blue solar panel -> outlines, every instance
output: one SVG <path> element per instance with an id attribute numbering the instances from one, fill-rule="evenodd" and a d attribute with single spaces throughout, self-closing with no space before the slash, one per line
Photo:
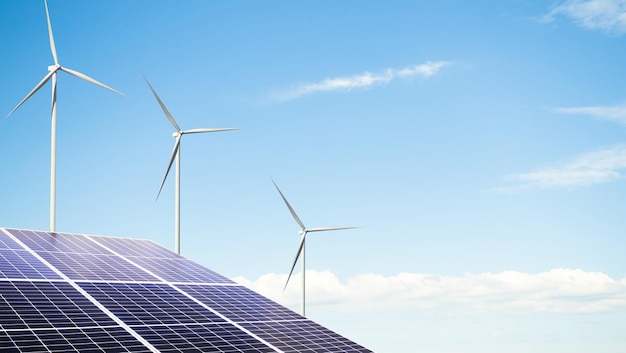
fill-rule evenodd
<path id="1" fill-rule="evenodd" d="M 138 281 L 158 281 L 155 277 L 124 259 L 116 255 L 87 254 L 39 251 L 38 254 L 56 268 L 62 272 L 71 279 L 76 280 Z"/>
<path id="2" fill-rule="evenodd" d="M 227 278 L 166 249 L 152 241 L 18 230 L 0 229 L 0 352 L 209 352 L 299 352 L 356 352 L 363 353 L 371 351 L 319 325 Z"/>
<path id="3" fill-rule="evenodd" d="M 182 259 L 181 256 L 151 241 L 111 237 L 91 236 L 92 239 L 112 250 L 118 254 L 128 257 L 163 258 L 169 258 Z"/>
<path id="4" fill-rule="evenodd" d="M 0 278 L 22 279 L 61 279 L 61 277 L 43 263 L 37 259 L 32 254 L 25 250 L 20 250 L 0 249 Z"/>
<path id="5" fill-rule="evenodd" d="M 225 324 L 206 324 L 202 325 L 163 325 L 138 327 L 134 329 L 145 338 L 161 352 L 217 352 L 236 353 L 275 352 L 275 350 L 264 344 L 255 338 L 231 325 Z"/>
<path id="6" fill-rule="evenodd" d="M 303 317 L 277 303 L 272 301 L 249 289 L 241 286 L 219 286 L 197 285 L 176 285 L 181 289 L 215 310 L 224 315 L 234 322 L 257 321 L 290 320 L 302 320 Z"/>
<path id="7" fill-rule="evenodd" d="M 0 311 L 2 315 L 0 326 L 3 330 L 28 329 L 43 329 L 97 326 L 113 326 L 118 324 L 69 284 L 65 282 L 0 281 Z"/>
<path id="8" fill-rule="evenodd" d="M 250 322 L 241 324 L 246 329 L 267 341 L 284 352 L 292 352 L 296 353 L 311 352 L 319 353 L 324 352 L 365 353 L 371 351 L 324 327 L 310 320 L 304 320 L 301 321 Z"/>
<path id="9" fill-rule="evenodd" d="M 33 231 L 15 230 L 10 230 L 11 233 L 29 248 L 35 251 L 57 251 L 65 253 L 76 253 L 99 254 L 110 254 L 110 252 L 96 243 L 92 241 L 86 236 L 82 235 L 51 233 Z"/>
<path id="10" fill-rule="evenodd" d="M 117 283 L 80 283 L 81 287 L 128 325 L 155 325 L 224 322 L 220 317 L 198 304 L 167 284 Z"/>
<path id="11" fill-rule="evenodd" d="M 192 261 L 182 258 L 178 259 L 166 258 L 154 258 L 128 257 L 128 259 L 158 276 L 166 281 L 171 282 L 204 283 L 212 283 L 233 284 L 235 282 Z"/>
<path id="12" fill-rule="evenodd" d="M 12 239 L 6 234 L 5 233 L 0 231 L 0 248 L 3 249 L 22 249 L 22 248 L 17 242 Z"/>
<path id="13" fill-rule="evenodd" d="M 79 352 L 83 353 L 92 352 L 135 352 L 140 353 L 152 351 L 121 327 L 86 327 L 88 328 L 62 329 L 22 330 L 10 331 L 0 331 L 0 351 L 5 352 Z"/>

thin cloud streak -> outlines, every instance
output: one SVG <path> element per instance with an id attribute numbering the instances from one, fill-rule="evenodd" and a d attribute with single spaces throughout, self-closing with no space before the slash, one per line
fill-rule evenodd
<path id="1" fill-rule="evenodd" d="M 330 307 L 333 311 L 351 312 L 376 311 L 441 310 L 467 314 L 488 312 L 509 313 L 521 313 L 544 312 L 569 314 L 605 312 L 626 307 L 626 279 L 615 280 L 600 272 L 590 272 L 577 269 L 554 269 L 547 272 L 533 274 L 511 271 L 498 273 L 468 274 L 458 277 L 411 273 L 402 273 L 392 276 L 385 276 L 378 274 L 364 274 L 348 279 L 344 284 L 331 272 L 307 271 L 307 287 L 308 305 Z M 300 299 L 299 286 L 290 286 L 284 294 L 281 290 L 287 275 L 267 274 L 254 281 L 239 277 L 236 281 L 286 306 L 297 306 Z"/>
<path id="2" fill-rule="evenodd" d="M 583 154 L 576 158 L 570 161 L 557 166 L 540 169 L 526 173 L 514 175 L 508 178 L 518 183 L 517 185 L 497 188 L 492 190 L 502 192 L 512 192 L 536 189 L 567 188 L 581 187 L 590 185 L 610 182 L 624 178 L 624 174 L 623 169 L 626 169 L 626 144 L 619 144 L 614 146 L 604 149 Z"/>
<path id="3" fill-rule="evenodd" d="M 553 21 L 555 17 L 562 15 L 569 18 L 582 28 L 593 30 L 598 29 L 606 32 L 620 35 L 626 33 L 626 0 L 568 0 L 555 8 L 543 18 L 544 23 Z"/>
<path id="4" fill-rule="evenodd" d="M 277 92 L 273 94 L 274 98 L 283 101 L 295 99 L 307 95 L 319 92 L 324 92 L 342 90 L 346 91 L 356 88 L 364 88 L 376 85 L 387 84 L 393 80 L 399 78 L 405 79 L 417 76 L 421 76 L 425 78 L 431 77 L 435 74 L 443 67 L 450 64 L 448 62 L 441 61 L 437 62 L 427 62 L 423 64 L 399 69 L 388 69 L 384 72 L 379 74 L 374 74 L 367 72 L 358 75 L 347 77 L 329 78 L 320 82 L 308 84 L 304 84 L 292 90 L 283 92 Z"/>
<path id="5" fill-rule="evenodd" d="M 562 107 L 555 110 L 558 113 L 566 114 L 585 115 L 589 115 L 599 119 L 612 121 L 620 123 L 626 125 L 626 105 L 619 105 L 615 106 L 599 106 L 577 107 Z"/>

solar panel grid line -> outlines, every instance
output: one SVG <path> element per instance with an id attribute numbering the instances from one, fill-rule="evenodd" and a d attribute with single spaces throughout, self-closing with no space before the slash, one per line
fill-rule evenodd
<path id="1" fill-rule="evenodd" d="M 66 327 L 73 328 L 84 326 L 92 326 L 115 325 L 114 321 L 71 287 L 67 282 L 48 283 L 40 282 L 35 283 L 21 282 L 5 282 L 0 285 L 0 289 L 6 302 L 0 302 L 0 308 L 2 308 L 2 320 L 0 325 L 3 330 L 18 329 L 57 329 Z"/>
<path id="2" fill-rule="evenodd" d="M 181 323 L 185 324 L 194 323 L 226 322 L 215 314 L 187 298 L 166 283 L 156 284 L 118 283 L 114 284 L 102 283 L 82 283 L 81 286 L 97 300 L 105 305 L 117 316 L 130 325 L 148 325 Z"/>
<path id="3" fill-rule="evenodd" d="M 79 352 L 83 353 L 97 352 L 101 353 L 114 352 L 135 352 L 140 353 L 147 352 L 151 352 L 147 347 L 143 345 L 122 328 L 118 326 L 113 327 L 97 327 L 75 328 L 51 329 L 23 330 L 17 334 L 12 332 L 11 337 L 0 330 L 0 345 L 2 352 Z"/>
<path id="4" fill-rule="evenodd" d="M 59 251 L 64 253 L 83 254 L 107 254 L 106 250 L 93 244 L 93 242 L 87 241 L 88 237 L 82 235 L 69 233 L 51 233 L 40 231 L 30 231 L 11 229 L 9 231 L 13 239 L 20 240 L 20 244 L 24 244 L 30 249 L 36 251 Z"/>
<path id="5" fill-rule="evenodd" d="M 165 352 L 179 352 L 180 347 L 190 347 L 195 348 L 194 352 L 201 351 L 199 352 L 248 353 L 263 353 L 276 352 L 276 350 L 229 324 L 225 323 L 217 323 L 215 324 L 185 325 L 149 326 L 144 326 L 138 329 L 143 335 L 151 337 L 155 342 L 155 346 Z"/>
<path id="6" fill-rule="evenodd" d="M 210 310 L 230 323 L 234 326 L 251 336 L 272 348 L 277 352 L 284 353 L 283 351 L 264 339 L 255 334 L 232 320 L 226 316 L 218 312 L 202 302 L 191 295 L 182 290 L 175 286 L 172 286 L 183 294 L 193 300 L 207 309 Z"/>
<path id="7" fill-rule="evenodd" d="M 285 322 L 246 323 L 242 323 L 252 331 L 257 333 L 285 351 L 290 353 L 313 352 L 337 352 L 337 347 L 341 347 L 339 351 L 349 353 L 372 353 L 372 351 L 355 343 L 340 335 L 308 319 L 307 322 L 295 322 L 291 321 Z"/>
<path id="8" fill-rule="evenodd" d="M 27 251 L 23 249 L 0 249 L 0 278 L 13 278 L 17 279 L 24 278 L 51 278 L 60 279 L 61 277 L 57 275 L 49 268 L 42 263 L 38 261 Z"/>
<path id="9" fill-rule="evenodd" d="M 229 283 L 234 284 L 235 282 L 188 259 L 182 257 L 177 259 L 171 258 L 156 258 L 134 257 L 128 256 L 126 258 L 142 268 L 149 271 L 154 275 L 156 275 L 164 281 L 169 282 L 189 282 L 212 283 Z"/>
<path id="10" fill-rule="evenodd" d="M 178 286 L 183 290 L 204 303 L 238 322 L 259 321 L 271 321 L 280 319 L 297 320 L 305 319 L 305 318 L 283 306 L 266 298 L 255 292 L 241 285 L 234 286 L 192 285 L 187 284 Z"/>
<path id="11" fill-rule="evenodd" d="M 45 264 L 61 277 L 76 290 L 84 296 L 98 308 L 103 311 L 106 315 L 114 321 L 153 352 L 158 353 L 158 351 L 148 342 L 131 328 L 128 326 L 121 320 L 111 313 L 108 309 L 98 302 L 77 284 L 73 282 L 70 278 L 53 266 L 32 249 L 28 247 L 16 237 L 4 228 L 1 228 L 2 232 L 8 235 L 12 239 L 29 252 L 37 259 Z"/>
<path id="12" fill-rule="evenodd" d="M 128 257 L 138 256 L 143 257 L 166 258 L 183 258 L 182 256 L 165 248 L 159 244 L 151 240 L 135 239 L 130 240 L 125 238 L 117 237 L 89 236 L 89 238 L 96 241 L 101 244 L 103 244 L 108 248 L 120 255 Z"/>
<path id="13" fill-rule="evenodd" d="M 137 283 L 118 283 L 114 285 L 107 283 L 80 283 L 83 287 L 99 301 L 111 309 L 114 314 L 136 330 L 142 330 L 141 327 L 148 326 L 152 327 L 157 326 L 187 326 L 201 324 L 227 324 L 226 320 L 220 317 L 211 310 L 200 305 L 180 291 L 166 283 L 141 285 Z M 138 316 L 138 313 L 145 314 L 152 311 L 164 314 L 154 317 Z M 207 322 L 203 316 L 202 311 L 213 314 Z M 252 339 L 257 339 L 241 330 L 241 334 L 248 336 Z M 134 294 L 140 296 L 143 300 L 130 297 Z M 155 308 L 149 308 L 150 303 L 154 303 Z M 147 294 L 145 291 L 159 289 Z M 174 324 L 176 322 L 183 323 L 178 325 Z M 190 303 L 197 308 L 190 307 Z M 216 318 L 220 321 L 215 322 Z M 125 296 L 125 299 L 119 296 Z"/>
<path id="14" fill-rule="evenodd" d="M 152 275 L 165 282 L 174 289 L 185 296 L 206 309 L 220 317 L 224 320 L 258 340 L 267 345 L 273 349 L 277 352 L 282 353 L 282 351 L 260 337 L 249 331 L 245 328 L 233 321 L 229 318 L 223 315 L 186 292 L 185 291 L 170 283 L 169 283 L 159 276 L 151 271 L 148 270 L 130 260 L 126 259 L 129 261 Z M 109 248 L 105 245 L 99 243 L 99 245 L 119 256 L 125 258 L 113 250 Z M 97 240 L 91 238 L 87 238 L 94 242 L 97 242 Z"/>
<path id="15" fill-rule="evenodd" d="M 125 281 L 133 281 L 137 280 L 150 281 L 157 281 L 157 279 L 116 255 L 112 254 L 70 254 L 54 251 L 40 251 L 39 255 L 70 278 L 73 280 L 110 280 L 115 279 Z"/>
<path id="16" fill-rule="evenodd" d="M 192 282 L 199 280 L 203 283 L 234 283 L 233 281 L 192 261 L 170 251 L 151 241 L 140 240 L 136 242 L 141 243 L 140 249 L 150 254 L 158 254 L 158 257 L 135 256 L 140 253 L 137 248 L 135 241 L 127 239 L 92 236 L 82 236 L 86 239 L 96 244 L 109 254 L 113 254 L 123 259 L 134 266 L 140 268 L 146 272 L 162 281 L 168 282 L 172 279 L 188 278 Z M 147 247 L 148 243 L 151 247 Z"/>

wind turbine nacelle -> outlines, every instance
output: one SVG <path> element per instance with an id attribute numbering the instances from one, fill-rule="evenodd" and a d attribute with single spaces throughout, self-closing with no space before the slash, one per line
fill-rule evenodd
<path id="1" fill-rule="evenodd" d="M 179 137 L 177 136 L 181 135 L 181 133 L 177 131 L 178 132 L 173 132 L 172 135 L 174 137 Z"/>
<path id="2" fill-rule="evenodd" d="M 48 66 L 48 71 L 50 72 L 57 71 L 60 67 L 60 65 L 56 64 L 54 65 L 52 65 Z"/>
<path id="3" fill-rule="evenodd" d="M 302 236 L 303 235 L 307 232 L 305 230 L 301 230 L 297 232 L 299 233 L 298 234 Z"/>

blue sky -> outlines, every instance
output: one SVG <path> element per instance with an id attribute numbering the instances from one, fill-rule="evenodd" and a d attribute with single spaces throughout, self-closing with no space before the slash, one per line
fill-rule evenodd
<path id="1" fill-rule="evenodd" d="M 50 0 L 49 7 L 60 64 L 84 73 L 126 94 L 125 98 L 61 72 L 58 80 L 57 231 L 148 238 L 173 249 L 174 178 L 169 178 L 158 201 L 154 202 L 174 141 L 173 130 L 144 81 L 145 74 L 182 129 L 231 126 L 243 130 L 183 137 L 182 146 L 182 254 L 297 310 L 299 306 L 299 266 L 285 294 L 281 291 L 299 241 L 298 228 L 271 182 L 273 177 L 306 226 L 362 226 L 356 230 L 311 234 L 307 241 L 308 316 L 377 352 L 623 352 L 626 345 L 626 271 L 623 205 L 626 194 L 626 110 L 625 67 L 626 1 L 526 1 L 341 1 L 294 2 L 122 1 L 65 2 Z M 48 230 L 50 141 L 50 83 L 0 125 L 0 227 Z M 0 0 L 0 110 L 7 113 L 40 81 L 52 63 L 43 2 Z"/>

